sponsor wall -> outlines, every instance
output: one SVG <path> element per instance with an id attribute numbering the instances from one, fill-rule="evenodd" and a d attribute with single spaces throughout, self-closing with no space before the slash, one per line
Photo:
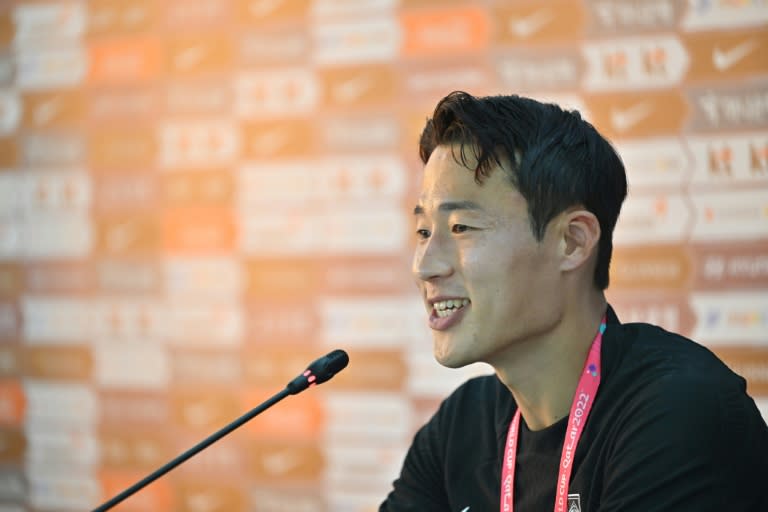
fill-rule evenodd
<path id="1" fill-rule="evenodd" d="M 521 93 L 577 108 L 614 142 L 627 164 L 631 193 L 618 226 L 610 298 L 623 321 L 649 320 L 697 339 L 711 348 L 748 379 L 750 391 L 768 414 L 768 5 L 765 0 L 557 0 L 553 1 L 321 0 L 157 0 L 7 1 L 0 3 L 0 509 L 11 511 L 85 510 L 110 497 L 279 390 L 310 361 L 336 347 L 350 352 L 351 366 L 329 384 L 283 402 L 129 500 L 118 510 L 237 511 L 371 511 L 387 492 L 414 431 L 453 387 L 485 366 L 450 372 L 434 364 L 424 312 L 409 276 L 412 204 L 418 175 L 417 135 L 437 99 L 457 88 L 477 94 Z"/>

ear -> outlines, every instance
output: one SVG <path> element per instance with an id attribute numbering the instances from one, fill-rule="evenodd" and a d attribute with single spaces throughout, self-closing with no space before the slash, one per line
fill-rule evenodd
<path id="1" fill-rule="evenodd" d="M 593 254 L 596 254 L 601 232 L 599 222 L 593 213 L 583 209 L 575 209 L 564 212 L 562 238 L 561 270 L 566 271 L 574 270 L 587 263 Z"/>

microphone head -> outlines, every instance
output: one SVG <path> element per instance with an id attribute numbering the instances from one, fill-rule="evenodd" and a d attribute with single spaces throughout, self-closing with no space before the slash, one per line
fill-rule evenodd
<path id="1" fill-rule="evenodd" d="M 319 384 L 330 379 L 347 366 L 349 361 L 349 355 L 343 350 L 337 349 L 312 363 L 307 369 L 316 377 L 314 383 Z"/>
<path id="2" fill-rule="evenodd" d="M 311 363 L 303 373 L 292 380 L 286 387 L 291 394 L 296 394 L 311 386 L 325 382 L 329 380 L 348 365 L 349 357 L 345 351 L 337 349 Z"/>

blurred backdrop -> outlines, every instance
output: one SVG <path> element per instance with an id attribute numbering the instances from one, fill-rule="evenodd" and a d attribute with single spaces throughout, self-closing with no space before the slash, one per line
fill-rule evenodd
<path id="1" fill-rule="evenodd" d="M 336 347 L 350 352 L 350 367 L 330 383 L 283 402 L 118 507 L 125 511 L 235 512 L 244 511 L 372 511 L 387 492 L 415 429 L 432 413 L 439 400 L 466 377 L 489 369 L 442 370 L 433 360 L 425 313 L 410 278 L 411 214 L 418 178 L 417 135 L 436 101 L 455 88 L 476 94 L 519 93 L 577 108 L 615 143 L 627 165 L 631 191 L 617 230 L 610 298 L 623 321 L 649 320 L 692 337 L 713 349 L 746 378 L 764 413 L 768 410 L 768 12 L 766 0 L 570 0 L 542 1 L 332 0 L 161 0 L 0 1 L 0 511 L 83 511 L 110 497 L 279 390 L 310 361 Z"/>

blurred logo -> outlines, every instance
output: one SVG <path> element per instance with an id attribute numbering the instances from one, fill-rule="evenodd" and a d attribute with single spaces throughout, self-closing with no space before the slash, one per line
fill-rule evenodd
<path id="1" fill-rule="evenodd" d="M 335 68 L 323 71 L 321 76 L 324 86 L 323 104 L 334 107 L 344 107 L 370 105 L 390 100 L 394 97 L 397 83 L 397 76 L 394 69 L 386 66 L 366 66 L 364 67 L 342 68 Z"/>
<path id="2" fill-rule="evenodd" d="M 350 347 L 365 347 L 370 349 L 397 346 L 412 338 L 415 333 L 422 332 L 419 328 L 424 323 L 423 308 L 415 304 L 413 299 L 396 297 L 390 298 L 346 298 L 328 298 L 320 301 L 318 307 L 322 329 L 320 335 L 323 342 L 327 344 L 340 344 Z"/>
<path id="3" fill-rule="evenodd" d="M 76 294 L 92 292 L 95 287 L 95 276 L 92 267 L 88 262 L 35 262 L 25 265 L 26 275 L 25 283 L 27 291 L 33 293 L 61 293 Z"/>
<path id="4" fill-rule="evenodd" d="M 110 341 L 96 343 L 93 349 L 94 368 L 93 373 L 95 383 L 102 389 L 143 390 L 164 390 L 170 380 L 170 366 L 166 348 L 155 342 L 110 343 Z"/>
<path id="5" fill-rule="evenodd" d="M 658 136 L 662 134 L 676 134 L 680 131 L 687 112 L 687 104 L 676 90 L 661 90 L 659 91 L 646 91 L 642 93 L 606 93 L 584 96 L 588 111 L 596 127 L 609 137 L 623 138 L 636 137 Z"/>
<path id="6" fill-rule="evenodd" d="M 158 221 L 153 216 L 134 214 L 129 215 L 102 215 L 96 219 L 95 234 L 95 251 L 102 256 L 130 256 L 151 254 L 160 249 L 160 233 Z"/>
<path id="7" fill-rule="evenodd" d="M 500 80 L 505 86 L 515 90 L 528 91 L 545 90 L 579 89 L 584 71 L 581 57 L 575 50 L 567 49 L 558 49 L 557 53 L 537 51 L 505 51 L 505 55 L 499 58 L 496 65 Z"/>
<path id="8" fill-rule="evenodd" d="M 11 134 L 15 131 L 18 126 L 22 111 L 22 107 L 21 102 L 18 96 L 14 91 L 6 90 L 0 90 L 0 136 Z"/>
<path id="9" fill-rule="evenodd" d="M 65 214 L 70 213 L 88 213 L 92 196 L 90 177 L 85 171 L 78 169 L 62 169 L 58 170 L 30 170 L 16 176 L 17 180 L 17 192 L 23 210 L 32 214 L 41 214 L 53 212 Z"/>
<path id="10" fill-rule="evenodd" d="M 406 231 L 408 223 L 402 209 L 383 207 L 374 211 L 361 212 L 357 207 L 352 211 L 348 208 L 341 207 L 325 213 L 319 213 L 311 217 L 301 212 L 282 211 L 268 214 L 248 215 L 241 219 L 241 249 L 247 254 L 262 257 L 272 257 L 279 254 L 284 255 L 329 254 L 362 255 L 392 253 L 402 250 L 406 241 Z M 270 240 L 269 245 L 264 244 L 264 240 Z"/>
<path id="11" fill-rule="evenodd" d="M 404 11 L 401 15 L 401 23 L 403 31 L 402 54 L 407 57 L 441 55 L 447 52 L 454 53 L 465 53 L 482 51 L 488 46 L 490 31 L 489 21 L 486 9 L 478 6 L 451 6 L 438 8 Z M 525 31 L 537 32 L 540 25 L 546 24 L 549 20 L 536 18 L 525 25 Z"/>
<path id="12" fill-rule="evenodd" d="M 320 92 L 320 85 L 314 73 L 308 69 L 298 68 L 292 69 L 289 68 L 267 72 L 245 72 L 235 79 L 235 110 L 238 115 L 245 118 L 268 117 L 277 117 L 312 113 L 318 104 Z"/>
<path id="13" fill-rule="evenodd" d="M 644 188 L 670 188 L 681 187 L 687 178 L 688 170 L 692 163 L 685 147 L 676 135 L 668 137 L 647 138 L 640 140 L 626 140 L 616 144 L 618 153 L 620 154 L 626 168 L 628 179 L 632 184 L 633 189 Z"/>
<path id="14" fill-rule="evenodd" d="M 622 209 L 622 213 L 614 234 L 614 242 L 616 246 L 643 244 L 658 242 L 678 242 L 685 239 L 692 216 L 690 207 L 684 197 L 678 194 L 651 194 L 647 195 L 635 195 L 627 200 Z"/>
<path id="15" fill-rule="evenodd" d="M 157 145 L 153 130 L 148 127 L 124 128 L 101 128 L 92 132 L 89 138 L 89 163 L 96 168 L 119 169 L 148 167 L 153 164 L 157 153 Z"/>
<path id="16" fill-rule="evenodd" d="M 615 309 L 619 318 L 624 323 L 644 322 L 661 326 L 668 330 L 690 336 L 694 326 L 699 320 L 687 302 L 687 296 L 674 293 L 666 294 L 656 294 L 646 297 L 632 292 L 624 293 L 617 289 L 611 298 L 611 303 Z"/>
<path id="17" fill-rule="evenodd" d="M 281 442 L 255 442 L 249 446 L 251 472 L 256 479 L 263 480 L 310 480 L 320 477 L 324 468 L 324 459 L 319 447 L 314 444 Z"/>
<path id="18" fill-rule="evenodd" d="M 100 258 L 95 270 L 96 272 L 98 286 L 100 291 L 108 293 L 125 294 L 137 294 L 156 295 L 160 288 L 160 270 L 156 260 L 139 258 L 120 259 Z"/>
<path id="19" fill-rule="evenodd" d="M 244 412 L 240 410 L 240 401 L 233 393 L 191 392 L 177 390 L 172 392 L 172 404 L 174 417 L 178 424 L 194 429 L 206 430 L 226 424 L 239 416 Z"/>
<path id="20" fill-rule="evenodd" d="M 172 369 L 172 378 L 174 383 L 183 384 L 197 384 L 205 383 L 217 385 L 229 385 L 238 386 L 242 376 L 242 370 L 243 362 L 240 355 L 236 353 L 217 350 L 192 350 L 183 348 L 171 353 L 169 359 Z M 285 385 L 288 380 L 280 384 Z"/>
<path id="21" fill-rule="evenodd" d="M 63 344 L 71 343 L 75 340 L 90 340 L 93 334 L 93 320 L 92 303 L 88 300 L 71 297 L 64 297 L 36 295 L 25 295 L 21 302 L 21 309 L 24 320 L 23 329 L 24 341 L 30 344 L 38 344 L 49 345 L 54 343 Z"/>
<path id="22" fill-rule="evenodd" d="M 24 109 L 23 126 L 34 129 L 70 125 L 80 121 L 84 118 L 84 103 L 81 94 L 75 90 L 35 93 L 28 93 L 24 95 Z"/>
<path id="23" fill-rule="evenodd" d="M 180 29 L 185 30 L 205 28 L 206 29 L 213 27 L 224 25 L 231 22 L 230 15 L 230 8 L 228 3 L 224 3 L 214 0 L 197 0 L 193 2 L 186 0 L 170 0 L 162 3 L 162 7 L 165 17 L 164 21 L 166 26 L 172 29 Z"/>
<path id="24" fill-rule="evenodd" d="M 759 345 L 764 342 L 764 337 L 768 323 L 768 300 L 762 291 L 743 291 L 735 292 L 729 292 L 695 293 L 691 295 L 690 303 L 698 320 L 693 338 L 704 344 L 723 345 Z"/>
<path id="25" fill-rule="evenodd" d="M 696 254 L 699 262 L 695 289 L 720 289 L 739 288 L 743 289 L 764 288 L 768 285 L 768 244 L 763 241 L 751 241 L 742 243 L 730 243 L 725 245 L 715 244 L 697 247 Z"/>
<path id="26" fill-rule="evenodd" d="M 696 184 L 746 183 L 768 182 L 768 139 L 760 132 L 733 135 L 701 136 L 688 137 L 687 141 L 692 153 L 697 159 L 692 180 Z"/>
<path id="27" fill-rule="evenodd" d="M 175 455 L 172 451 L 168 437 L 163 431 L 144 429 L 130 431 L 126 429 L 115 430 L 106 429 L 100 434 L 99 441 L 102 464 L 107 467 L 136 469 L 153 468 L 159 466 Z"/>
<path id="28" fill-rule="evenodd" d="M 164 289 L 168 295 L 184 296 L 227 297 L 239 297 L 241 281 L 240 263 L 232 257 L 165 257 L 164 264 L 165 285 Z"/>
<path id="29" fill-rule="evenodd" d="M 611 264 L 611 284 L 621 289 L 654 289 L 665 288 L 673 290 L 686 287 L 691 271 L 691 263 L 686 252 L 676 245 L 666 246 L 661 245 L 649 248 L 626 250 L 619 248 L 615 251 Z"/>
<path id="30" fill-rule="evenodd" d="M 747 85 L 716 89 L 710 88 L 690 91 L 690 104 L 695 109 L 690 125 L 693 130 L 710 132 L 715 131 L 762 130 L 768 122 L 768 90 L 763 90 Z"/>
<path id="31" fill-rule="evenodd" d="M 575 40 L 583 34 L 585 20 L 585 13 L 580 5 L 562 0 L 547 3 L 546 7 L 534 3 L 526 4 L 499 4 L 491 14 L 491 19 L 496 20 L 499 28 L 496 35 L 497 42 L 503 44 L 517 45 L 521 43 L 533 43 Z"/>
<path id="32" fill-rule="evenodd" d="M 36 428 L 66 428 L 87 430 L 96 425 L 98 413 L 98 404 L 92 388 L 86 384 L 59 381 L 31 380 L 24 380 L 23 387 L 27 402 L 26 415 L 26 424 L 29 430 Z"/>
<path id="33" fill-rule="evenodd" d="M 174 345 L 199 348 L 212 347 L 235 347 L 242 343 L 244 327 L 244 321 L 242 309 L 234 300 L 217 302 L 196 300 L 174 300 L 165 306 L 163 317 L 167 331 L 166 339 Z"/>
<path id="34" fill-rule="evenodd" d="M 290 30 L 287 26 L 279 29 L 264 27 L 264 29 L 260 28 L 258 32 L 247 32 L 242 34 L 238 40 L 239 47 L 238 51 L 241 64 L 248 66 L 263 66 L 267 64 L 273 64 L 284 65 L 291 62 L 301 63 L 310 52 L 309 36 L 305 31 L 298 29 Z"/>
<path id="35" fill-rule="evenodd" d="M 233 99 L 230 87 L 218 82 L 207 83 L 172 83 L 168 85 L 166 93 L 166 110 L 171 114 L 218 115 L 222 112 L 231 110 Z"/>
<path id="36" fill-rule="evenodd" d="M 31 212 L 24 216 L 22 220 L 16 222 L 16 234 L 11 233 L 11 239 L 16 245 L 12 252 L 16 253 L 18 257 L 25 257 L 33 259 L 56 259 L 85 258 L 93 248 L 93 236 L 90 218 L 85 212 L 77 211 L 70 212 L 62 211 Z M 4 231 L 0 228 L 0 241 Z"/>
<path id="37" fill-rule="evenodd" d="M 765 0 L 692 0 L 680 25 L 685 31 L 719 29 L 741 29 L 746 26 L 758 26 L 768 22 L 768 13 L 765 8 Z"/>
<path id="38" fill-rule="evenodd" d="M 226 206 L 232 202 L 234 193 L 234 179 L 229 169 L 211 170 L 183 171 L 175 170 L 162 176 L 161 190 L 163 202 L 173 205 L 197 206 L 204 205 L 217 205 Z"/>
<path id="39" fill-rule="evenodd" d="M 239 134 L 233 121 L 201 121 L 192 122 L 167 122 L 160 127 L 160 150 L 159 159 L 161 166 L 173 168 L 212 166 L 231 163 L 238 155 L 240 145 Z"/>
<path id="40" fill-rule="evenodd" d="M 64 346 L 60 345 L 44 346 L 24 347 L 20 355 L 23 373 L 25 377 L 47 379 L 64 379 L 89 380 L 92 374 L 93 365 L 92 356 L 90 348 L 83 345 L 72 345 Z"/>
<path id="41" fill-rule="evenodd" d="M 150 117 L 157 112 L 159 101 L 154 90 L 147 87 L 116 88 L 89 91 L 88 114 L 90 118 L 97 121 L 129 118 L 133 119 Z"/>
<path id="42" fill-rule="evenodd" d="M 316 134 L 318 139 L 318 147 L 326 148 L 332 152 L 340 152 L 359 150 L 392 150 L 397 146 L 401 132 L 397 120 L 392 118 L 379 116 L 366 115 L 351 117 L 327 117 L 324 122 L 326 129 L 321 130 Z"/>
<path id="43" fill-rule="evenodd" d="M 292 119 L 287 120 L 264 122 L 251 122 L 243 124 L 243 153 L 246 158 L 260 158 L 301 156 L 312 152 L 314 144 L 314 127 L 311 121 L 307 120 Z"/>
<path id="44" fill-rule="evenodd" d="M 175 39 L 169 42 L 167 65 L 168 70 L 172 75 L 184 76 L 228 70 L 232 67 L 233 55 L 230 39 L 225 35 L 217 35 L 207 34 L 203 36 L 198 36 Z M 189 6 L 188 1 L 184 6 Z"/>
<path id="45" fill-rule="evenodd" d="M 611 1 L 590 2 L 585 5 L 590 12 L 591 31 L 598 35 L 623 35 L 629 32 L 647 31 L 674 30 L 683 14 L 683 5 L 673 0 L 648 0 L 641 2 L 634 0 L 615 0 Z"/>
<path id="46" fill-rule="evenodd" d="M 163 245 L 164 249 L 174 254 L 219 254 L 230 251 L 234 248 L 237 235 L 237 229 L 231 209 L 221 207 L 178 207 L 166 209 L 163 213 L 162 225 Z"/>
<path id="47" fill-rule="evenodd" d="M 768 49 L 768 36 L 763 29 L 742 29 L 735 31 L 729 31 L 694 33 L 687 34 L 684 39 L 684 43 L 691 57 L 691 68 L 687 78 L 694 80 L 704 80 L 721 79 L 725 76 L 732 80 L 737 78 L 749 76 L 759 76 L 768 72 L 768 63 L 761 57 Z"/>
<path id="48" fill-rule="evenodd" d="M 117 0 L 91 0 L 88 5 L 88 29 L 89 35 L 107 35 L 112 36 L 116 35 L 137 33 L 149 29 L 155 20 L 155 7 L 150 0 L 138 0 L 127 3 Z"/>
<path id="49" fill-rule="evenodd" d="M 27 3 L 19 4 L 13 7 L 12 15 L 15 26 L 15 45 L 23 46 L 32 41 L 38 42 L 47 40 L 55 45 L 62 40 L 72 40 L 83 36 L 86 22 L 86 6 L 80 2 L 67 1 L 56 3 Z"/>
<path id="50" fill-rule="evenodd" d="M 106 42 L 100 42 L 92 43 L 89 47 L 89 69 L 88 80 L 90 84 L 132 84 L 146 82 L 158 76 L 161 69 L 162 48 L 161 41 L 154 37 L 141 36 L 128 39 L 113 39 Z"/>
<path id="51" fill-rule="evenodd" d="M 681 82 L 689 64 L 687 53 L 677 38 L 673 36 L 642 37 L 626 38 L 619 40 L 586 42 L 582 48 L 588 65 L 585 78 L 584 87 L 593 90 L 638 89 L 665 87 Z"/>
<path id="52" fill-rule="evenodd" d="M 156 175 L 148 173 L 123 173 L 100 176 L 94 176 L 95 182 L 94 186 L 95 190 L 94 194 L 95 210 L 99 212 L 124 211 L 138 211 L 150 209 L 156 206 L 157 198 Z"/>
<path id="53" fill-rule="evenodd" d="M 65 167 L 82 165 L 85 161 L 86 153 L 86 141 L 82 134 L 75 130 L 69 129 L 65 131 L 41 133 L 29 133 L 21 138 L 21 156 L 25 165 L 29 167 Z"/>
<path id="54" fill-rule="evenodd" d="M 291 344 L 295 345 L 308 344 L 315 339 L 320 320 L 316 309 L 311 303 L 294 298 L 294 301 L 249 301 L 246 305 L 247 310 L 246 325 L 248 338 L 257 340 L 261 343 L 269 342 L 280 344 Z M 299 366 L 306 363 L 299 363 Z"/>
<path id="55" fill-rule="evenodd" d="M 692 233 L 692 240 L 709 240 L 713 241 L 759 239 L 763 238 L 768 228 L 768 199 L 763 191 L 758 190 L 732 191 L 703 191 L 691 197 L 696 217 Z"/>
<path id="56" fill-rule="evenodd" d="M 401 48 L 401 25 L 394 15 L 386 15 L 382 13 L 373 18 L 351 22 L 319 22 L 313 26 L 312 39 L 314 51 L 312 58 L 313 62 L 320 65 L 335 65 L 355 63 L 390 61 L 396 58 Z"/>
<path id="57" fill-rule="evenodd" d="M 107 426 L 113 426 L 120 429 L 140 427 L 149 428 L 160 427 L 160 432 L 167 427 L 170 420 L 170 412 L 169 405 L 164 393 L 160 394 L 143 392 L 119 390 L 100 390 L 99 396 L 100 410 L 100 424 Z M 133 481 L 126 484 L 131 485 Z"/>

